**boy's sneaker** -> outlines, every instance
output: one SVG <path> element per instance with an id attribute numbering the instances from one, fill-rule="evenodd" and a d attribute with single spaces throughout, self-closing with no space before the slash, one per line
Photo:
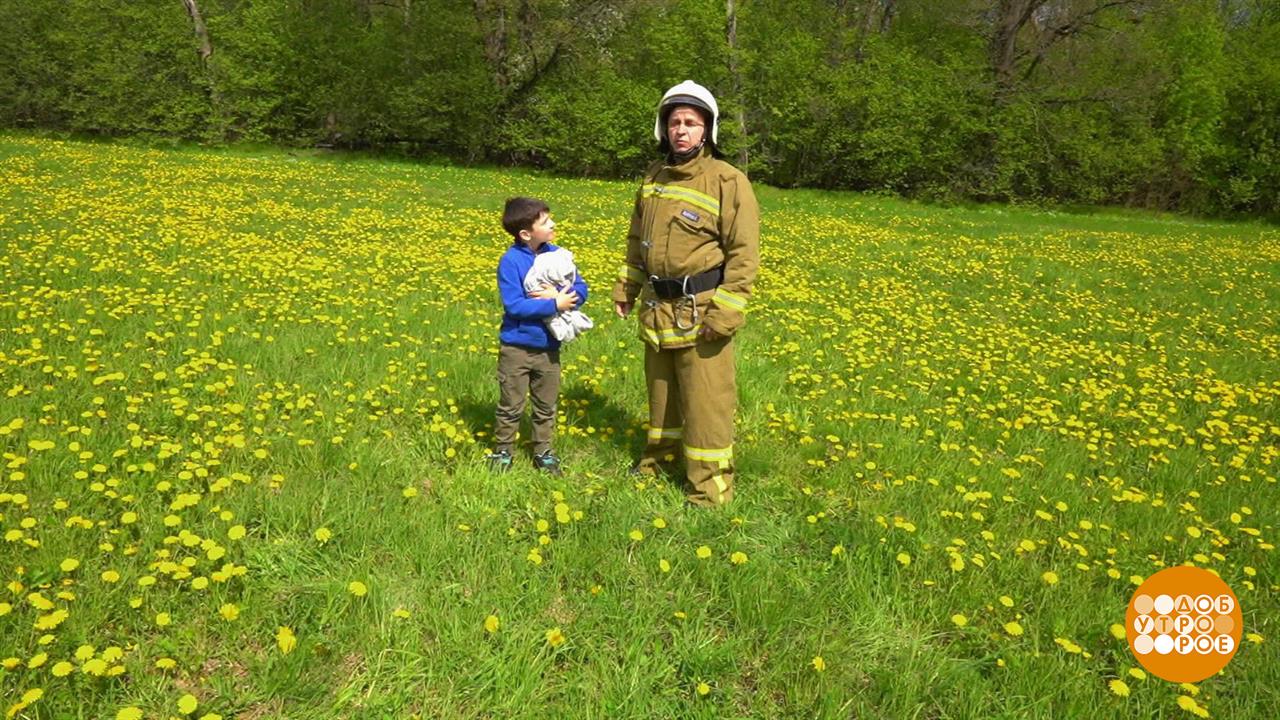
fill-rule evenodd
<path id="1" fill-rule="evenodd" d="M 504 449 L 493 452 L 486 455 L 486 459 L 490 471 L 497 473 L 504 473 L 510 470 L 513 462 L 513 458 L 510 452 Z"/>
<path id="2" fill-rule="evenodd" d="M 549 449 L 541 453 L 533 456 L 533 463 L 536 469 L 554 476 L 563 476 L 563 472 L 558 457 Z"/>

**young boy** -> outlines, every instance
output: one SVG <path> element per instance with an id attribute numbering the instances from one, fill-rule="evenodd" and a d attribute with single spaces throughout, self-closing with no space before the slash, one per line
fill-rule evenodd
<path id="1" fill-rule="evenodd" d="M 499 473 L 509 470 L 513 461 L 512 450 L 527 395 L 532 399 L 532 437 L 535 468 L 557 476 L 562 474 L 559 460 L 551 449 L 561 374 L 559 352 L 560 342 L 551 333 L 545 320 L 560 312 L 580 307 L 586 300 L 589 288 L 579 274 L 570 285 L 560 288 L 547 286 L 536 292 L 526 293 L 523 282 L 538 255 L 560 251 L 553 243 L 555 226 L 546 203 L 533 198 L 517 197 L 507 200 L 503 215 L 503 227 L 514 239 L 500 260 L 497 269 L 497 281 L 504 309 L 501 328 L 497 377 L 500 395 L 496 411 L 495 450 L 487 456 L 491 468 Z"/>

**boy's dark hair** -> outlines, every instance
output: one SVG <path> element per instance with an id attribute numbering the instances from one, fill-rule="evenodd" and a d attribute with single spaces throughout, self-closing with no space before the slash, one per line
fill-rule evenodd
<path id="1" fill-rule="evenodd" d="M 517 239 L 521 230 L 531 230 L 532 226 L 542 214 L 551 212 L 549 206 L 541 200 L 529 197 L 513 197 L 506 201 L 503 213 L 502 225 L 506 231 Z"/>

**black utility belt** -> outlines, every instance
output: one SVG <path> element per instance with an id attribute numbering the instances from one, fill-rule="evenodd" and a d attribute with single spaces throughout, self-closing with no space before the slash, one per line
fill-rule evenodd
<path id="1" fill-rule="evenodd" d="M 694 295 L 717 287 L 722 283 L 724 270 L 723 265 L 696 275 L 671 278 L 663 278 L 656 276 L 649 276 L 649 282 L 658 298 L 667 300 L 675 299 L 689 295 Z"/>

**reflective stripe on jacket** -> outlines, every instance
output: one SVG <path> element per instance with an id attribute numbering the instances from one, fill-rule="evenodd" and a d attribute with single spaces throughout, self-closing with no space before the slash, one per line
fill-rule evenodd
<path id="1" fill-rule="evenodd" d="M 743 326 L 759 264 L 759 210 L 748 178 L 731 164 L 715 158 L 705 148 L 699 156 L 677 166 L 656 163 L 650 167 L 636 196 L 624 260 L 611 296 L 618 302 L 638 303 L 641 335 L 654 348 L 688 347 L 697 343 L 698 331 L 704 325 L 727 337 Z M 692 276 L 724 265 L 724 276 L 720 287 L 697 294 L 695 302 L 658 299 L 646 279 L 652 275 L 667 278 Z"/>

